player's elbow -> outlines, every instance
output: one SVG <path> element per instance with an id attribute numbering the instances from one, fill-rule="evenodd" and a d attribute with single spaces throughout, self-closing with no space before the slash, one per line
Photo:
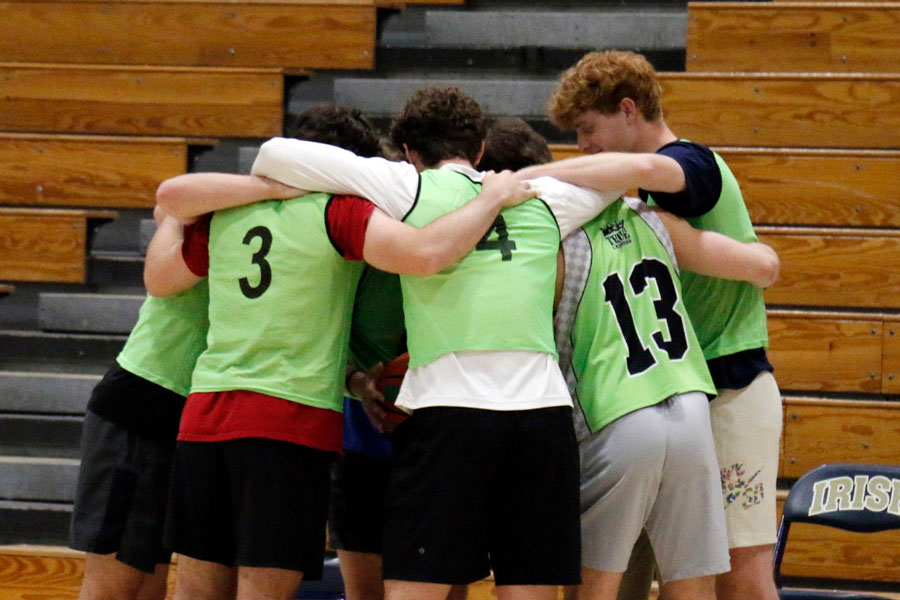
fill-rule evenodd
<path id="1" fill-rule="evenodd" d="M 757 276 L 754 282 L 758 287 L 766 288 L 777 282 L 780 274 L 780 260 L 776 252 L 768 246 L 762 246 L 764 250 L 763 256 L 759 262 Z"/>
<path id="2" fill-rule="evenodd" d="M 157 189 L 156 196 L 157 203 L 165 212 L 174 217 L 179 219 L 188 216 L 183 209 L 184 204 L 183 200 L 184 196 L 185 188 L 184 182 L 179 177 L 175 177 L 162 182 Z"/>

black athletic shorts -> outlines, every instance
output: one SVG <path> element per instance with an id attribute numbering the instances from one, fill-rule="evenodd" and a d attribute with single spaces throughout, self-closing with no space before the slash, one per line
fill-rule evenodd
<path id="1" fill-rule="evenodd" d="M 384 579 L 453 584 L 466 584 L 486 577 L 492 568 L 497 585 L 573 585 L 580 582 L 579 456 L 569 406 L 523 411 L 492 411 L 462 408 L 439 407 L 419 409 L 392 434 L 395 460 L 387 491 L 384 554 Z"/>
<path id="2" fill-rule="evenodd" d="M 304 572 L 304 579 L 320 579 L 324 556 L 331 464 L 336 454 L 288 442 L 258 438 L 250 438 L 216 442 L 177 442 L 169 503 L 169 519 L 166 526 L 166 540 L 173 551 L 196 559 L 232 566 L 278 568 Z"/>
<path id="3" fill-rule="evenodd" d="M 152 574 L 159 563 L 169 563 L 171 554 L 164 548 L 163 539 L 166 507 L 175 441 L 162 442 L 157 436 L 130 431 L 88 410 L 85 417 L 82 434 L 81 462 L 71 524 L 69 545 L 74 549 L 99 554 L 115 554 L 117 559 L 127 565 Z"/>
<path id="4" fill-rule="evenodd" d="M 331 505 L 329 515 L 329 533 L 331 546 L 335 549 L 366 553 L 381 554 L 383 545 L 384 503 L 391 462 L 374 458 L 358 452 L 346 451 L 335 469 L 332 485 Z"/>

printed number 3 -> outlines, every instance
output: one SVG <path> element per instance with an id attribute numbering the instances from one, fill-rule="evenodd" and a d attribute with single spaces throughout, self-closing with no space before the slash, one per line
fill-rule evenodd
<path id="1" fill-rule="evenodd" d="M 244 277 L 239 279 L 240 288 L 245 297 L 251 299 L 255 299 L 260 297 L 268 289 L 271 284 L 272 278 L 272 272 L 270 264 L 264 259 L 271 249 L 272 239 L 272 235 L 270 230 L 264 226 L 256 226 L 248 230 L 243 240 L 243 245 L 249 245 L 254 238 L 260 238 L 261 242 L 259 250 L 251 257 L 251 263 L 257 265 L 259 269 L 259 282 L 256 286 L 252 286 L 248 278 Z"/>

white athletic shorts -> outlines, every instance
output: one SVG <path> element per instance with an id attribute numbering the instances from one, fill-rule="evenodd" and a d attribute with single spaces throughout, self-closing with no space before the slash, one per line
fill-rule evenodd
<path id="1" fill-rule="evenodd" d="M 710 416 L 720 472 L 729 548 L 774 544 L 776 536 L 776 484 L 779 456 L 779 446 L 782 427 L 782 405 L 780 392 L 772 373 L 766 371 L 759 374 L 749 386 L 739 390 L 720 390 L 719 396 L 710 403 Z"/>
<path id="2" fill-rule="evenodd" d="M 627 414 L 580 443 L 582 528 L 582 565 L 593 569 L 611 572 L 625 572 L 635 542 L 644 527 L 654 548 L 663 582 L 728 572 L 730 566 L 716 457 L 709 421 L 708 399 L 704 393 L 692 392 L 673 396 L 658 404 Z"/>

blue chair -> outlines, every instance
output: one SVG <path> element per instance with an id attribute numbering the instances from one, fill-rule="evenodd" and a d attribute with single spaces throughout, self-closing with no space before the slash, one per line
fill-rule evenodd
<path id="1" fill-rule="evenodd" d="M 847 464 L 830 464 L 821 466 L 803 475 L 792 487 L 785 502 L 775 547 L 774 576 L 781 600 L 885 600 L 882 596 L 832 591 L 783 589 L 786 577 L 780 572 L 790 527 L 793 522 L 806 522 L 855 532 L 866 533 L 900 528 L 900 466 L 890 466 Z"/>
<path id="2" fill-rule="evenodd" d="M 323 572 L 322 579 L 317 581 L 302 581 L 295 596 L 295 600 L 344 600 L 344 586 L 340 571 L 338 559 L 335 557 L 326 559 L 323 565 Z"/>

